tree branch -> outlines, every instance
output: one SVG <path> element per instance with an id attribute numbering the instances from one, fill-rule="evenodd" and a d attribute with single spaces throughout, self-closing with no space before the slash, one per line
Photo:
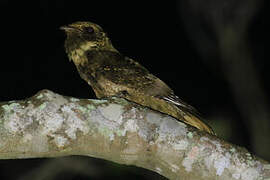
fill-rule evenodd
<path id="1" fill-rule="evenodd" d="M 4 102 L 0 103 L 0 159 L 10 159 L 44 157 L 54 157 L 72 155 L 82 155 L 100 158 L 123 164 L 139 166 L 156 172 L 170 179 L 262 179 L 270 178 L 270 164 L 267 162 L 256 157 L 243 148 L 231 144 L 211 135 L 196 129 L 178 121 L 171 117 L 127 101 L 119 98 L 114 98 L 103 100 L 80 99 L 62 96 L 47 90 L 43 90 L 27 100 Z"/>

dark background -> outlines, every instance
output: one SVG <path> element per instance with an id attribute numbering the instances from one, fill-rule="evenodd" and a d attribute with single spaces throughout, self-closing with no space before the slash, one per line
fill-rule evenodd
<path id="1" fill-rule="evenodd" d="M 180 97 L 200 111 L 219 136 L 233 143 L 243 146 L 263 158 L 269 160 L 270 140 L 262 140 L 269 135 L 269 82 L 268 78 L 269 74 L 268 17 L 268 4 L 264 1 L 249 0 L 243 1 L 223 0 L 216 2 L 212 0 L 203 1 L 195 0 L 161 1 L 64 1 L 42 0 L 30 1 L 0 0 L 1 24 L 0 28 L 1 38 L 0 83 L 0 101 L 6 101 L 30 97 L 38 91 L 45 88 L 64 95 L 82 98 L 95 98 L 91 89 L 79 76 L 73 63 L 69 62 L 63 46 L 65 35 L 58 27 L 77 21 L 91 21 L 101 25 L 109 35 L 114 45 L 121 53 L 138 61 L 150 71 L 168 84 L 176 93 Z M 137 168 L 122 166 L 104 161 L 81 157 L 73 158 L 18 160 L 0 160 L 0 179 L 14 179 L 31 177 L 32 173 L 45 168 L 51 164 L 63 163 L 80 160 L 85 163 L 87 168 L 72 168 L 63 166 L 51 179 L 90 179 L 102 179 L 115 177 L 141 179 L 154 179 L 163 178 L 154 173 Z M 84 173 L 85 169 L 92 169 L 97 173 Z M 10 174 L 11 169 L 19 174 L 14 173 Z"/>

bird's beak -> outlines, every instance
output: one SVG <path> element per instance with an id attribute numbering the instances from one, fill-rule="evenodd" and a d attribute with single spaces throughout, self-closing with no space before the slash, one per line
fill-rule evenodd
<path id="1" fill-rule="evenodd" d="M 77 32 L 75 31 L 79 32 L 82 31 L 76 27 L 68 25 L 64 26 L 61 26 L 60 29 L 65 31 L 66 32 Z"/>
<path id="2" fill-rule="evenodd" d="M 66 31 L 66 32 L 71 31 L 77 30 L 76 29 L 76 28 L 69 26 L 61 26 L 60 29 Z"/>

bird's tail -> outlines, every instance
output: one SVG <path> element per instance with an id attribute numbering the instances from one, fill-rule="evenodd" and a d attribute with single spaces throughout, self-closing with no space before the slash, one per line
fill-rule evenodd
<path id="1" fill-rule="evenodd" d="M 212 128 L 203 121 L 201 117 L 198 117 L 198 115 L 195 115 L 188 112 L 187 111 L 183 117 L 184 118 L 184 122 L 199 129 L 207 132 L 211 134 L 215 135 L 215 134 Z"/>

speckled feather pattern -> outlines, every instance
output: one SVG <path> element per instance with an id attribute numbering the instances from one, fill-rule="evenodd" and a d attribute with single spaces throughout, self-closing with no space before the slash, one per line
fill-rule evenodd
<path id="1" fill-rule="evenodd" d="M 201 119 L 198 115 L 197 111 L 174 94 L 173 90 L 161 80 L 152 74 L 145 68 L 137 62 L 130 58 L 124 56 L 115 49 L 107 36 L 103 31 L 101 27 L 93 23 L 87 22 L 78 22 L 70 25 L 65 28 L 67 34 L 67 38 L 65 44 L 66 51 L 69 57 L 75 64 L 80 75 L 93 89 L 98 98 L 104 98 L 112 96 L 121 97 L 134 102 L 172 116 L 201 130 L 214 134 L 213 130 L 205 123 Z"/>

